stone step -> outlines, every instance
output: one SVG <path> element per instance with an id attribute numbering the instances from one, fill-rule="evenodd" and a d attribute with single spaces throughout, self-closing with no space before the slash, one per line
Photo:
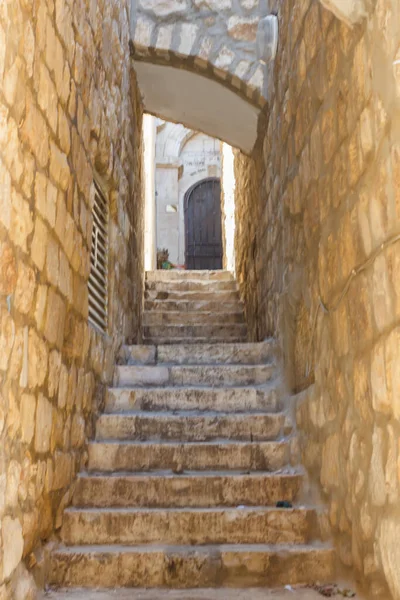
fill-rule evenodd
<path id="1" fill-rule="evenodd" d="M 136 345 L 123 345 L 120 349 L 118 354 L 117 363 L 119 365 L 155 365 L 157 361 L 157 349 L 155 345 L 148 345 L 138 344 Z"/>
<path id="2" fill-rule="evenodd" d="M 244 323 L 244 314 L 242 310 L 231 312 L 215 312 L 205 311 L 201 312 L 197 311 L 184 313 L 177 311 L 165 311 L 161 308 L 159 311 L 144 311 L 143 316 L 143 323 L 145 326 L 164 325 L 195 325 L 201 322 L 208 325 L 218 324 L 222 323 L 227 324 Z"/>
<path id="3" fill-rule="evenodd" d="M 205 364 L 263 364 L 271 361 L 275 353 L 275 343 L 270 340 L 258 343 L 241 343 L 205 344 L 175 344 L 155 346 L 139 345 L 123 346 L 120 351 L 119 364 L 138 365 L 170 364 L 200 365 Z"/>
<path id="4" fill-rule="evenodd" d="M 145 281 L 145 289 L 149 291 L 166 292 L 177 292 L 181 291 L 186 292 L 207 292 L 230 291 L 237 291 L 237 282 L 233 279 L 227 281 L 215 280 L 188 279 L 186 280 L 162 281 Z"/>
<path id="5" fill-rule="evenodd" d="M 182 365 L 166 366 L 162 365 L 150 366 L 116 366 L 114 376 L 114 385 L 123 387 L 130 386 L 158 386 L 162 385 L 179 386 L 223 386 L 262 385 L 271 380 L 275 371 L 275 365 L 270 364 L 266 365 L 192 365 L 188 366 Z"/>
<path id="6" fill-rule="evenodd" d="M 220 439 L 255 441 L 268 441 L 276 439 L 282 433 L 285 417 L 283 413 L 235 413 L 183 411 L 174 413 L 170 412 L 159 412 L 131 411 L 130 413 L 118 414 L 102 414 L 97 421 L 96 428 L 96 440 L 112 439 L 117 440 L 178 440 L 182 442 L 209 441 Z"/>
<path id="7" fill-rule="evenodd" d="M 90 442 L 88 448 L 88 471 L 108 472 L 164 470 L 172 468 L 180 472 L 184 470 L 230 470 L 273 471 L 283 468 L 289 462 L 289 446 L 287 441 L 271 442 L 202 442 L 198 443 L 164 442 Z"/>
<path id="8" fill-rule="evenodd" d="M 318 516 L 316 510 L 305 508 L 284 509 L 260 507 L 224 507 L 222 508 L 173 508 L 165 509 L 131 508 L 127 509 L 69 508 L 64 513 L 61 539 L 66 545 L 115 544 L 131 545 L 152 544 L 187 545 L 222 544 L 305 544 L 318 537 Z"/>
<path id="9" fill-rule="evenodd" d="M 295 588 L 295 597 L 293 588 L 283 587 L 270 589 L 257 587 L 245 588 L 229 588 L 229 592 L 223 588 L 171 589 L 162 589 L 128 588 L 120 588 L 113 593 L 118 595 L 118 600 L 322 600 L 320 593 L 304 585 L 300 585 Z M 75 587 L 66 589 L 48 589 L 44 591 L 39 591 L 38 600 L 110 600 L 110 590 L 99 588 L 91 590 Z"/>
<path id="10" fill-rule="evenodd" d="M 150 289 L 145 289 L 144 294 L 145 301 L 188 301 L 186 302 L 211 301 L 220 303 L 226 303 L 239 302 L 239 293 L 237 290 L 225 291 L 212 290 L 196 291 L 186 291 L 169 289 L 166 291 L 160 291 L 156 289 L 148 290 Z"/>
<path id="11" fill-rule="evenodd" d="M 229 588 L 270 587 L 331 580 L 334 573 L 334 549 L 321 544 L 317 546 L 289 545 L 276 546 L 266 545 L 162 546 L 77 546 L 57 549 L 51 554 L 48 577 L 49 585 L 92 587 L 200 588 L 223 587 Z"/>
<path id="12" fill-rule="evenodd" d="M 192 344 L 197 345 L 206 344 L 213 345 L 211 344 L 221 345 L 227 343 L 229 344 L 234 343 L 244 344 L 247 340 L 247 336 L 240 335 L 236 336 L 230 336 L 228 339 L 226 336 L 222 336 L 194 337 L 177 337 L 171 338 L 159 336 L 151 336 L 142 338 L 145 345 L 157 345 L 155 346 L 164 345 L 188 345 Z"/>
<path id="13" fill-rule="evenodd" d="M 157 590 L 149 588 L 120 588 L 113 593 L 118 595 L 118 600 L 322 600 L 320 593 L 303 584 L 295 587 L 296 596 L 293 596 L 294 589 L 282 587 L 269 589 L 257 587 L 245 588 L 229 588 L 229 593 L 225 588 L 169 589 L 161 588 Z M 39 591 L 38 600 L 110 600 L 110 590 L 99 588 L 91 590 L 76 587 L 59 589 L 54 588 L 43 591 Z"/>
<path id="14" fill-rule="evenodd" d="M 154 471 L 148 472 L 101 474 L 79 474 L 77 481 L 73 501 L 73 506 L 88 507 L 184 507 L 249 506 L 274 506 L 279 500 L 295 501 L 301 488 L 302 476 L 300 472 L 289 472 L 275 473 L 259 472 L 247 473 L 231 471 L 209 471 L 199 472 L 195 471 L 176 474 L 170 471 Z"/>
<path id="15" fill-rule="evenodd" d="M 197 312 L 203 313 L 208 312 L 218 313 L 243 312 L 244 308 L 243 303 L 237 299 L 235 301 L 222 303 L 214 300 L 197 300 L 146 300 L 144 306 L 144 311 L 158 311 L 173 312 L 177 311 L 182 314 Z"/>
<path id="16" fill-rule="evenodd" d="M 158 270 L 154 271 L 146 271 L 146 281 L 155 281 L 172 282 L 178 280 L 184 281 L 189 280 L 212 281 L 234 281 L 233 275 L 230 271 L 222 270 Z"/>
<path id="17" fill-rule="evenodd" d="M 111 388 L 107 390 L 105 409 L 105 413 L 116 412 L 125 412 L 135 410 L 160 411 L 190 410 L 207 411 L 230 411 L 234 412 L 257 411 L 276 412 L 279 407 L 277 388 L 272 384 L 259 387 L 233 387 L 227 388 L 199 387 L 184 388 L 162 387 L 142 387 L 134 389 L 118 388 Z"/>
<path id="18" fill-rule="evenodd" d="M 172 343 L 177 342 L 177 339 L 186 339 L 187 344 L 190 340 L 214 338 L 229 342 L 239 340 L 245 342 L 247 337 L 247 326 L 244 324 L 213 324 L 211 325 L 198 323 L 197 325 L 165 325 L 143 326 L 143 335 L 145 339 L 151 339 L 168 340 Z"/>

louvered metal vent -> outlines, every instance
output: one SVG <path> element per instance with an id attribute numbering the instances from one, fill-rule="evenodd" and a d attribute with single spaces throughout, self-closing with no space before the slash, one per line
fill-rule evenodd
<path id="1" fill-rule="evenodd" d="M 91 267 L 88 285 L 89 289 L 89 321 L 103 332 L 107 332 L 108 300 L 108 222 L 109 216 L 107 199 L 95 181 L 95 195 L 93 209 L 92 213 L 93 217 L 93 223 L 91 253 Z"/>

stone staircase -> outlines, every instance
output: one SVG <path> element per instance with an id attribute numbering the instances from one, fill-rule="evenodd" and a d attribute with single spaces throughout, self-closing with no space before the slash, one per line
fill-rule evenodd
<path id="1" fill-rule="evenodd" d="M 247 338 L 247 330 L 244 319 L 243 305 L 240 301 L 236 282 L 231 273 L 224 271 L 157 271 L 147 273 L 145 288 L 145 296 L 143 336 L 145 343 L 156 344 L 219 342 L 245 342 Z"/>
<path id="2" fill-rule="evenodd" d="M 120 362 L 115 371 L 114 387 L 108 390 L 105 411 L 98 419 L 95 440 L 89 444 L 88 470 L 78 477 L 72 506 L 64 512 L 60 544 L 49 556 L 48 581 L 50 586 L 100 588 L 126 587 L 145 588 L 262 588 L 327 580 L 333 576 L 334 553 L 327 539 L 326 518 L 323 511 L 306 503 L 302 493 L 303 474 L 300 466 L 293 466 L 292 443 L 294 434 L 282 405 L 273 341 L 254 344 L 243 343 L 246 335 L 242 309 L 232 277 L 224 272 L 177 273 L 149 273 L 147 280 L 144 331 L 147 345 L 123 348 Z M 276 508 L 278 501 L 293 503 L 293 508 Z"/>

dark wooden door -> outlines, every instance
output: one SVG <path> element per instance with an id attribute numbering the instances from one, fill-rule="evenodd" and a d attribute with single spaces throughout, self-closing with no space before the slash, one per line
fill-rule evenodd
<path id="1" fill-rule="evenodd" d="M 207 179 L 197 184 L 187 192 L 185 199 L 185 248 L 186 268 L 190 270 L 208 270 L 222 269 L 222 258 L 223 254 L 222 245 L 221 202 L 221 188 L 219 179 Z"/>

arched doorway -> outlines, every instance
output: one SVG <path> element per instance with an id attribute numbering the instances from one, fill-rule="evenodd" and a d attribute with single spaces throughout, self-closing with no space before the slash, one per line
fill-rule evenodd
<path id="1" fill-rule="evenodd" d="M 222 269 L 223 252 L 222 241 L 221 206 L 221 186 L 219 178 L 208 178 L 197 183 L 186 192 L 184 205 L 185 219 L 185 260 L 186 268 L 190 270 L 214 269 Z"/>

